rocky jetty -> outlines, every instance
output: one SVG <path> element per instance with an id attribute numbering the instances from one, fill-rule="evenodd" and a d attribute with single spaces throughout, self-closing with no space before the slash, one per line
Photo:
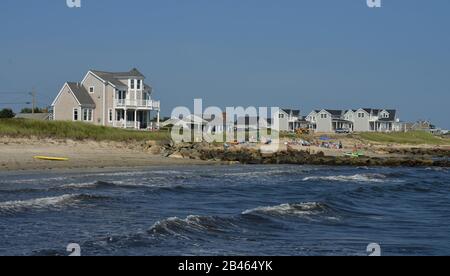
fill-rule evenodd
<path id="1" fill-rule="evenodd" d="M 390 147 L 392 148 L 387 148 L 381 149 L 385 152 L 391 154 L 409 155 L 420 156 L 445 157 L 450 157 L 450 148 L 445 149 L 443 148 L 414 148 L 416 147 L 408 148 L 402 148 Z"/>
<path id="2" fill-rule="evenodd" d="M 429 167 L 433 166 L 444 167 L 450 167 L 450 160 L 447 158 L 436 158 L 424 154 L 418 155 L 411 155 L 399 157 L 361 157 L 357 158 L 344 156 L 326 156 L 323 152 L 315 153 L 310 153 L 306 151 L 290 150 L 280 151 L 276 151 L 272 153 L 263 153 L 257 149 L 241 147 L 226 149 L 222 146 L 205 143 L 186 143 L 174 145 L 172 144 L 167 144 L 158 148 L 163 155 L 172 158 L 180 158 L 200 160 L 205 160 L 222 161 L 226 163 L 257 164 L 280 164 L 319 165 L 342 166 L 384 166 L 395 167 L 399 166 L 416 167 Z"/>

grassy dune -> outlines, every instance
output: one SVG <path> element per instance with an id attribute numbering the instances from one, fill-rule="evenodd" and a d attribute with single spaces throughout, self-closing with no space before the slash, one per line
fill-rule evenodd
<path id="1" fill-rule="evenodd" d="M 438 137 L 426 132 L 420 131 L 412 131 L 414 132 L 382 133 L 364 133 L 356 134 L 362 139 L 373 142 L 386 143 L 408 144 L 415 145 L 450 145 L 450 139 Z"/>
<path id="2" fill-rule="evenodd" d="M 169 139 L 167 132 L 145 132 L 97 126 L 90 124 L 79 122 L 47 121 L 39 121 L 19 119 L 0 119 L 0 136 L 4 136 L 22 138 L 30 137 L 79 140 L 112 141 L 135 141 L 158 140 L 162 140 Z"/>

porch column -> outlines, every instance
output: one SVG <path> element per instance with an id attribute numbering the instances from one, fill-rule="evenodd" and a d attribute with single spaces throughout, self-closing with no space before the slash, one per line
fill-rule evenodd
<path id="1" fill-rule="evenodd" d="M 113 126 L 116 127 L 117 116 L 116 112 L 117 114 L 117 110 L 115 109 L 113 109 L 113 117 L 112 115 L 113 122 Z"/>
<path id="2" fill-rule="evenodd" d="M 135 114 L 134 119 L 135 123 L 134 126 L 135 124 L 135 129 L 139 128 L 137 126 L 137 109 L 135 109 Z"/>
<path id="3" fill-rule="evenodd" d="M 124 128 L 127 128 L 127 109 L 125 109 L 124 112 Z"/>
<path id="4" fill-rule="evenodd" d="M 159 130 L 160 124 L 160 111 L 158 111 L 157 114 L 157 127 Z"/>

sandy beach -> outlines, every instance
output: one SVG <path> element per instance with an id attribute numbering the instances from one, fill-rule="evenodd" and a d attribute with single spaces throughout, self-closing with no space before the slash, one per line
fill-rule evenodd
<path id="1" fill-rule="evenodd" d="M 196 158 L 195 151 L 178 152 L 182 149 L 174 149 L 175 153 L 171 153 L 171 157 L 164 157 L 169 154 L 161 154 L 159 149 L 163 149 L 154 142 L 132 142 L 128 143 L 105 141 L 100 142 L 92 141 L 82 141 L 47 139 L 0 137 L 0 171 L 32 171 L 41 170 L 84 169 L 123 168 L 133 168 L 154 166 L 199 165 L 223 164 L 228 162 L 216 161 L 203 161 Z M 410 147 L 403 145 L 372 145 L 361 145 L 360 148 L 368 158 L 385 158 L 418 157 L 416 153 L 412 152 Z M 342 139 L 344 149 L 329 149 L 315 146 L 305 147 L 292 145 L 288 146 L 284 142 L 279 145 L 279 150 L 305 151 L 312 154 L 322 153 L 326 156 L 339 158 L 344 156 L 346 152 L 352 151 L 355 141 L 351 139 Z M 245 145 L 230 147 L 230 151 L 252 150 L 258 151 L 259 147 L 255 145 Z M 69 161 L 54 161 L 36 160 L 34 156 L 67 157 Z M 450 151 L 448 146 L 425 146 L 418 146 L 421 151 L 437 150 Z M 211 146 L 211 149 L 221 149 L 221 146 Z"/>
<path id="2" fill-rule="evenodd" d="M 196 160 L 169 158 L 143 150 L 139 144 L 132 144 L 113 142 L 78 141 L 66 140 L 36 139 L 8 138 L 4 137 L 0 139 L 0 171 L 21 171 L 62 169 L 119 168 L 155 166 L 174 165 L 191 165 L 214 164 L 214 162 Z M 70 160 L 61 162 L 51 161 L 37 160 L 33 158 L 35 156 L 43 156 L 66 157 Z"/>

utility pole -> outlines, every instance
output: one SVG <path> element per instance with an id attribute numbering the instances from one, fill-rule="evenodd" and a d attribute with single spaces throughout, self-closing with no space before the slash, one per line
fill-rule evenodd
<path id="1" fill-rule="evenodd" d="M 34 86 L 32 89 L 32 92 L 30 94 L 32 97 L 32 114 L 36 113 L 35 112 L 36 104 L 36 91 Z"/>

